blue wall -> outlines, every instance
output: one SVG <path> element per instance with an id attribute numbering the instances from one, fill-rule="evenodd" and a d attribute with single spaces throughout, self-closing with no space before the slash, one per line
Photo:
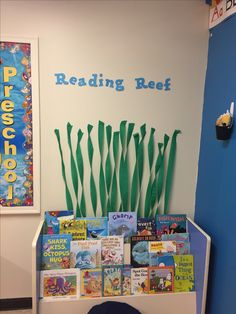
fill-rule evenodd
<path id="1" fill-rule="evenodd" d="M 231 101 L 235 101 L 235 112 L 236 110 L 236 15 L 235 15 L 214 28 L 211 32 L 211 36 L 209 40 L 208 62 L 205 87 L 201 141 L 199 163 L 199 168 L 196 197 L 195 220 L 211 237 L 212 241 L 207 304 L 207 314 L 223 314 L 236 313 L 235 307 L 236 301 L 236 185 L 236 120 L 234 131 L 230 140 L 226 141 L 220 141 L 216 139 L 215 130 L 215 122 L 218 116 L 226 111 L 230 106 Z"/>

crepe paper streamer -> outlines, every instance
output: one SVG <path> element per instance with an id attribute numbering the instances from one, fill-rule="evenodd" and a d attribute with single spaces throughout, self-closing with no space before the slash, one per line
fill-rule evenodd
<path id="1" fill-rule="evenodd" d="M 122 153 L 124 157 L 125 155 L 125 151 L 126 135 L 126 125 L 127 121 L 121 121 L 120 126 L 120 141 L 121 139 Z"/>
<path id="2" fill-rule="evenodd" d="M 80 209 L 83 217 L 86 217 L 86 207 L 84 191 L 84 169 L 83 158 L 81 150 L 80 142 L 81 142 L 83 136 L 83 132 L 79 129 L 77 135 L 77 143 L 76 154 L 76 158 L 77 166 L 79 174 L 81 186 L 81 192 Z"/>
<path id="3" fill-rule="evenodd" d="M 89 159 L 90 169 L 90 191 L 91 201 L 94 215 L 96 218 L 97 204 L 97 194 L 95 182 L 93 173 L 93 169 L 92 165 L 93 161 L 93 156 L 94 150 L 91 138 L 91 132 L 93 128 L 93 126 L 89 124 L 88 124 L 87 128 L 88 134 L 88 139 L 87 146 Z"/>
<path id="4" fill-rule="evenodd" d="M 122 211 L 128 211 L 129 209 L 129 171 L 128 152 L 129 144 L 131 139 L 134 127 L 134 123 L 129 123 L 127 133 L 126 130 L 126 121 L 122 121 L 120 125 L 120 131 L 122 150 L 120 161 L 119 177 L 120 191 L 121 199 Z"/>
<path id="5" fill-rule="evenodd" d="M 151 128 L 150 137 L 149 136 L 148 147 L 148 152 L 149 168 L 151 174 L 151 172 L 153 163 L 154 155 L 154 137 L 155 129 L 153 128 Z"/>
<path id="6" fill-rule="evenodd" d="M 104 123 L 101 121 L 99 121 L 98 128 L 98 138 L 100 157 L 100 161 L 99 180 L 99 188 L 100 198 L 102 213 L 103 217 L 107 216 L 106 203 L 106 194 L 105 177 L 103 167 L 103 163 L 104 137 Z"/>
<path id="7" fill-rule="evenodd" d="M 106 128 L 106 132 L 107 146 L 107 155 L 105 165 L 105 174 L 106 180 L 107 192 L 108 196 L 110 192 L 111 180 L 112 170 L 110 154 L 110 148 L 112 132 L 112 128 L 109 124 Z"/>
<path id="8" fill-rule="evenodd" d="M 75 159 L 74 159 L 72 147 L 71 140 L 71 132 L 73 127 L 68 121 L 67 126 L 67 139 L 70 152 L 70 165 L 72 181 L 75 195 L 76 199 L 76 216 L 79 215 L 80 217 L 80 208 L 78 200 L 78 176 Z"/>
<path id="9" fill-rule="evenodd" d="M 137 200 L 138 198 L 139 184 L 138 165 L 138 154 L 139 138 L 139 134 L 137 133 L 133 135 L 135 148 L 135 164 L 132 178 L 131 189 L 131 211 L 136 211 Z"/>
<path id="10" fill-rule="evenodd" d="M 111 207 L 112 211 L 117 211 L 117 199 L 118 193 L 117 180 L 117 175 L 116 175 L 118 167 L 119 148 L 119 132 L 114 132 L 113 135 L 113 153 L 114 165 L 112 181 L 111 192 Z M 109 209 L 108 210 L 109 212 Z"/>
<path id="11" fill-rule="evenodd" d="M 146 133 L 146 124 L 145 124 L 140 127 L 141 136 L 141 140 L 138 147 L 138 163 L 139 181 L 139 199 L 137 213 L 137 217 L 141 217 L 142 216 L 141 209 L 142 196 L 141 192 L 142 186 L 143 173 L 144 161 L 144 141 Z"/>
<path id="12" fill-rule="evenodd" d="M 169 208 L 169 199 L 172 185 L 174 168 L 176 154 L 176 150 L 177 142 L 176 144 L 177 135 L 182 132 L 179 130 L 175 130 L 172 136 L 171 144 L 170 148 L 168 164 L 167 168 L 167 172 L 165 186 L 164 206 L 164 214 L 166 214 L 168 212 Z"/>
<path id="13" fill-rule="evenodd" d="M 63 155 L 61 145 L 60 137 L 60 133 L 58 129 L 55 129 L 54 131 L 56 136 L 59 148 L 60 155 L 61 159 L 61 163 L 62 175 L 65 187 L 66 201 L 67 206 L 67 210 L 73 210 L 73 204 L 70 192 L 68 186 L 66 178 L 65 167 Z"/>
<path id="14" fill-rule="evenodd" d="M 106 207 L 108 212 L 111 211 L 110 194 L 111 183 L 112 175 L 112 169 L 110 153 L 110 148 L 112 133 L 112 128 L 109 124 L 106 128 L 107 149 L 107 155 L 105 163 L 105 174 L 107 193 L 107 203 Z"/>

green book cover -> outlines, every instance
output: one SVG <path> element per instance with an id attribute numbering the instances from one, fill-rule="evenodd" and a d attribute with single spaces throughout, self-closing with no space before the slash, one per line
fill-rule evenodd
<path id="1" fill-rule="evenodd" d="M 194 291 L 194 260 L 193 255 L 174 255 L 175 268 L 174 285 L 174 291 L 177 292 L 185 292 Z"/>

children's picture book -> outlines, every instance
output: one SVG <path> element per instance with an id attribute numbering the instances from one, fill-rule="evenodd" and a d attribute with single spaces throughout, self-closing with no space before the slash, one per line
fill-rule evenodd
<path id="1" fill-rule="evenodd" d="M 103 295 L 104 297 L 111 296 L 118 296 L 122 295 L 122 267 L 120 266 L 112 266 L 108 267 L 104 267 L 103 270 Z"/>
<path id="2" fill-rule="evenodd" d="M 122 269 L 122 295 L 131 295 L 131 266 L 129 265 L 124 265 L 124 267 Z"/>
<path id="3" fill-rule="evenodd" d="M 189 233 L 175 233 L 173 234 L 163 234 L 162 236 L 162 240 L 166 241 L 170 240 L 172 241 L 176 241 L 176 253 L 177 255 L 181 255 L 190 254 L 190 246 L 189 237 Z"/>
<path id="4" fill-rule="evenodd" d="M 174 241 L 151 241 L 147 244 L 149 244 L 149 253 L 156 253 L 161 256 L 162 255 L 167 255 L 176 254 L 176 242 Z"/>
<path id="5" fill-rule="evenodd" d="M 174 267 L 175 265 L 174 259 L 173 255 L 167 255 L 159 256 L 159 255 L 155 253 L 151 253 L 153 254 L 150 254 L 149 266 L 156 266 L 161 267 L 170 266 Z"/>
<path id="6" fill-rule="evenodd" d="M 109 236 L 101 238 L 101 263 L 103 266 L 112 265 L 122 265 L 124 260 L 124 237 L 122 236 Z"/>
<path id="7" fill-rule="evenodd" d="M 102 269 L 100 268 L 97 268 L 93 269 L 85 269 L 81 270 L 80 277 L 80 293 L 81 297 L 101 297 L 102 295 Z"/>
<path id="8" fill-rule="evenodd" d="M 106 217 L 96 218 L 98 217 L 88 217 L 90 218 L 85 218 L 86 222 L 87 230 L 87 239 L 98 239 L 100 238 L 108 235 L 108 218 Z"/>
<path id="9" fill-rule="evenodd" d="M 101 266 L 101 240 L 81 240 L 77 241 L 71 241 L 71 245 L 70 252 L 71 250 L 70 259 L 70 267 L 73 268 L 87 269 L 98 268 Z"/>
<path id="10" fill-rule="evenodd" d="M 109 235 L 122 235 L 124 236 L 126 241 L 127 241 L 129 237 L 136 234 L 137 230 L 137 214 L 134 212 L 109 212 Z"/>
<path id="11" fill-rule="evenodd" d="M 67 211 L 61 210 L 63 211 L 46 211 L 45 214 L 44 230 L 44 234 L 59 234 L 59 222 L 62 218 L 62 220 L 67 219 L 73 219 L 74 217 L 73 210 Z"/>
<path id="12" fill-rule="evenodd" d="M 71 234 L 65 235 L 53 234 L 51 235 L 42 235 L 41 260 L 41 270 L 61 269 L 65 269 L 70 267 L 70 245 L 72 238 Z"/>
<path id="13" fill-rule="evenodd" d="M 133 267 L 145 267 L 149 266 L 149 241 L 157 241 L 157 236 L 155 235 L 149 235 L 143 236 L 140 235 L 136 236 L 132 236 L 131 239 L 131 248 L 130 250 L 131 256 L 130 260 Z"/>
<path id="14" fill-rule="evenodd" d="M 194 259 L 193 255 L 176 255 L 174 256 L 175 266 L 174 289 L 175 292 L 185 292 L 194 291 Z"/>
<path id="15" fill-rule="evenodd" d="M 144 294 L 148 294 L 148 268 L 146 267 L 141 267 L 139 268 L 132 268 L 131 271 L 131 294 L 137 295 Z"/>
<path id="16" fill-rule="evenodd" d="M 72 219 L 70 220 L 60 220 L 59 225 L 59 230 L 60 234 L 71 234 L 72 236 L 72 240 L 86 240 L 87 235 L 86 222 L 85 220 L 78 220 Z"/>
<path id="17" fill-rule="evenodd" d="M 149 294 L 173 292 L 174 290 L 174 271 L 173 267 L 149 267 L 148 270 L 148 284 Z"/>
<path id="18" fill-rule="evenodd" d="M 166 214 L 164 215 L 157 215 L 156 220 L 156 232 L 159 238 L 160 240 L 162 235 L 163 234 L 182 233 L 186 233 L 187 231 L 187 219 L 185 214 Z"/>
<path id="19" fill-rule="evenodd" d="M 138 218 L 137 223 L 137 235 L 143 235 L 141 236 L 150 235 L 155 235 L 156 233 L 155 219 L 153 218 Z"/>
<path id="20" fill-rule="evenodd" d="M 64 269 L 62 270 L 46 270 L 40 272 L 40 297 L 46 300 L 65 298 L 70 299 L 75 299 L 79 297 L 79 278 L 80 274 L 78 270 L 74 269 Z"/>

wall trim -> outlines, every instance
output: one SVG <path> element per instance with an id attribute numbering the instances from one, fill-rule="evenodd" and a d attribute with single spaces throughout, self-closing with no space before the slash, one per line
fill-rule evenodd
<path id="1" fill-rule="evenodd" d="M 32 299 L 31 297 L 27 297 L 25 298 L 18 298 L 4 299 L 0 299 L 0 311 L 16 310 L 23 309 L 31 309 L 32 307 Z"/>

